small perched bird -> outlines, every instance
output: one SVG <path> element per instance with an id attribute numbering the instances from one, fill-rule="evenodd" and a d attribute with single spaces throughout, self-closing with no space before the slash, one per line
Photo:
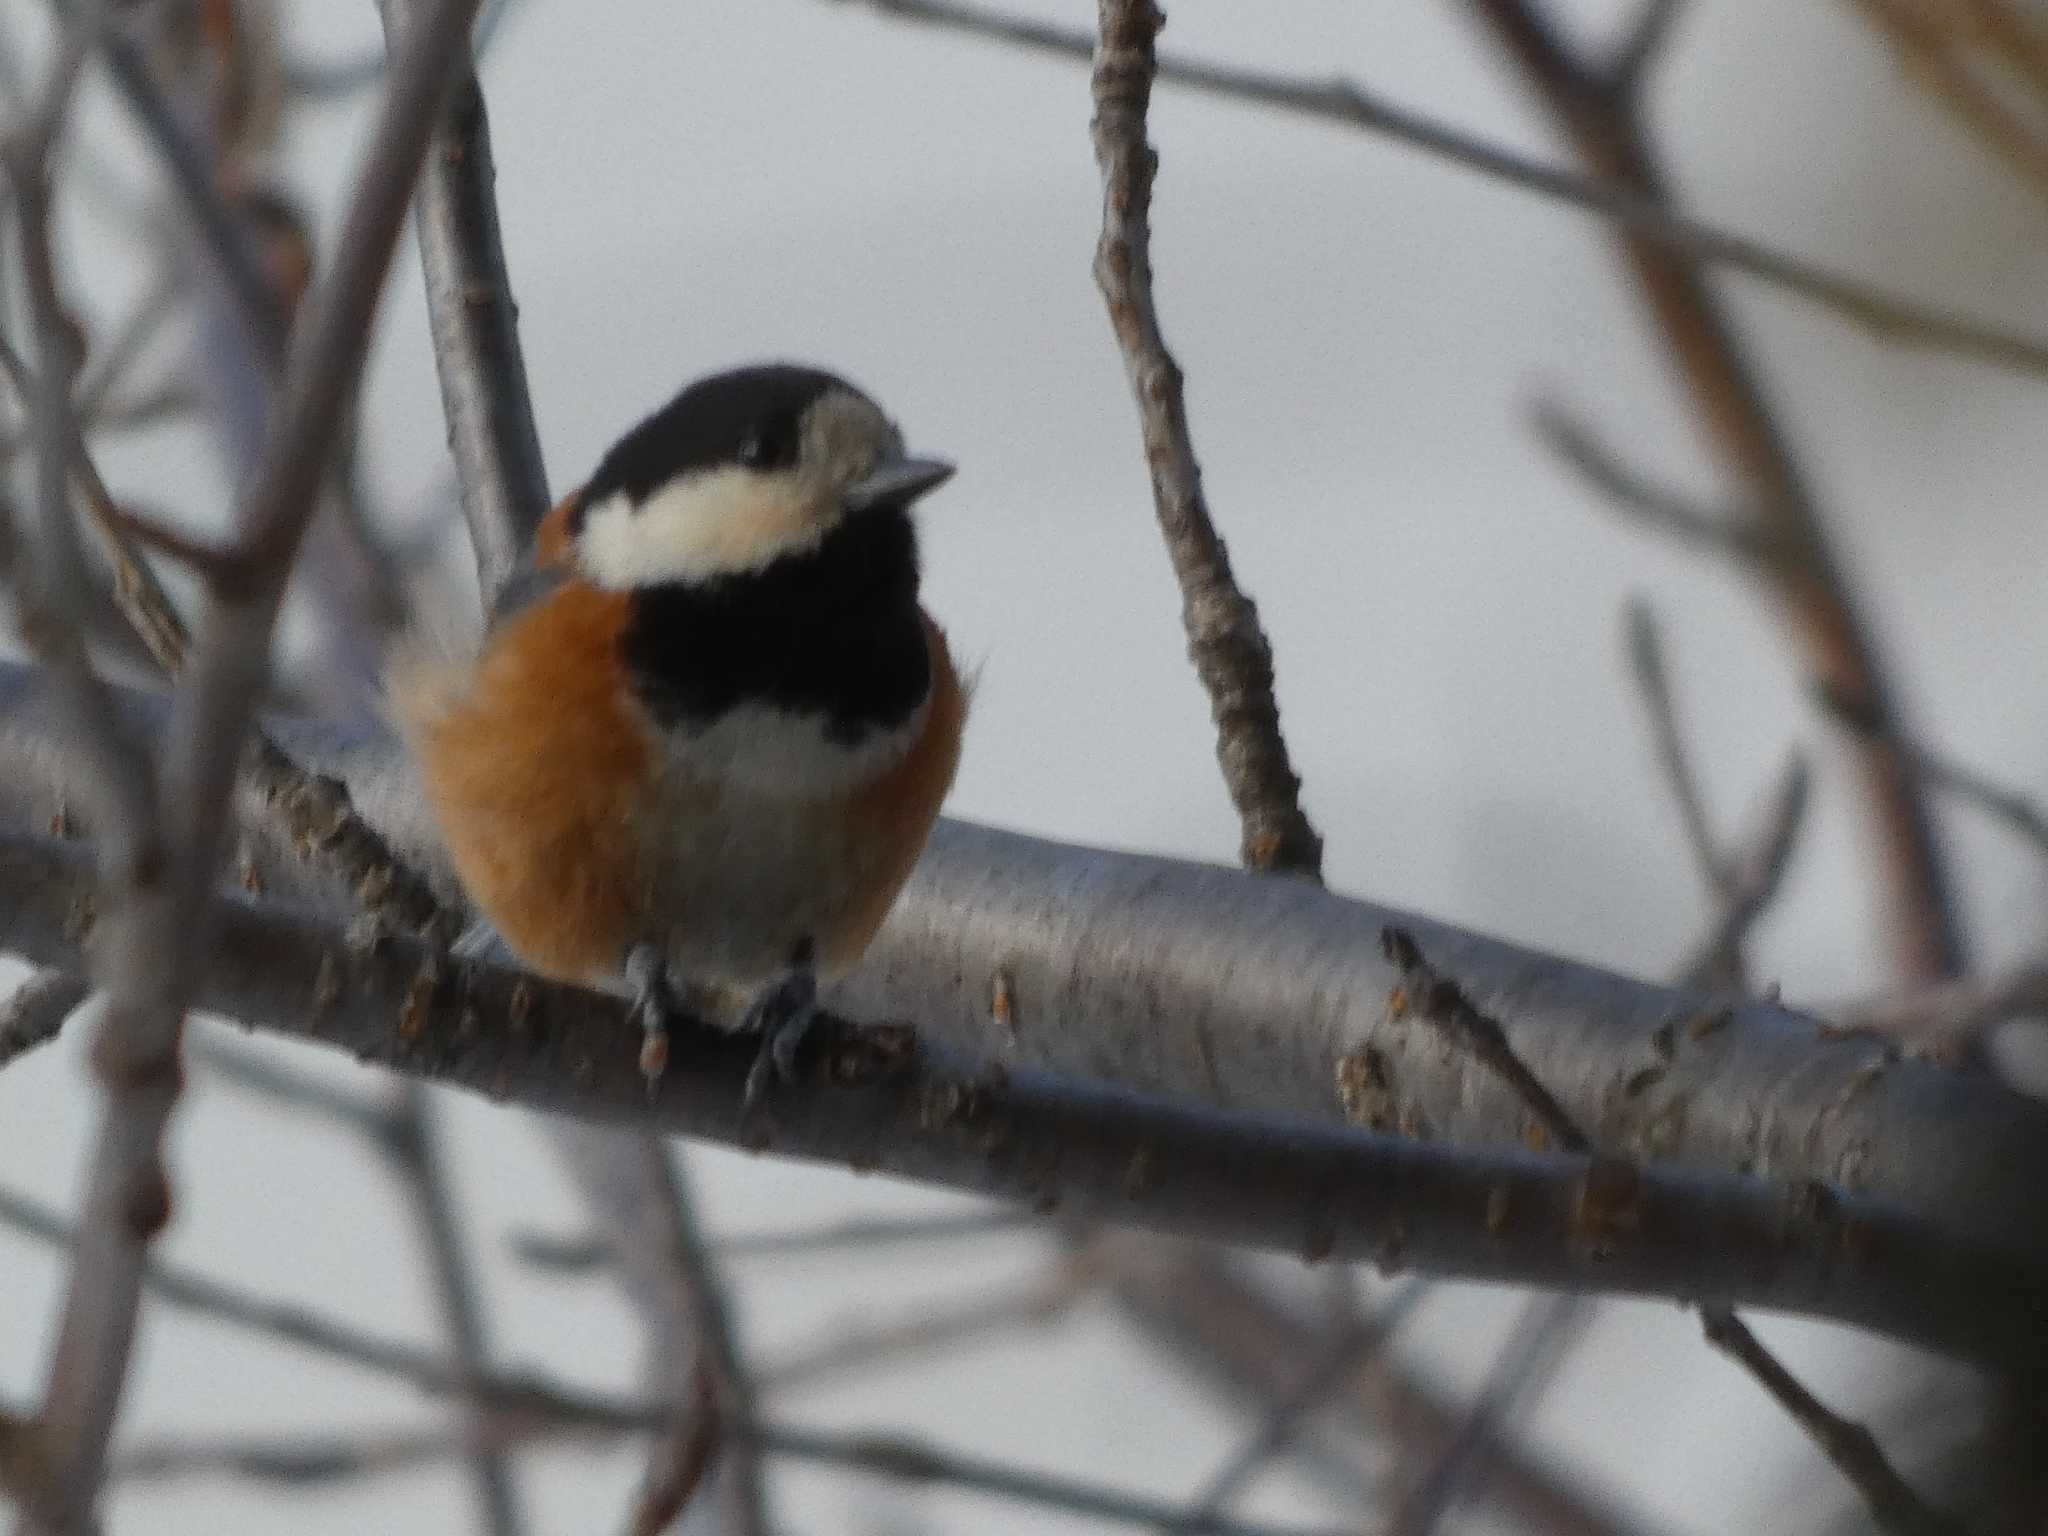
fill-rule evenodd
<path id="1" fill-rule="evenodd" d="M 850 969 L 872 940 L 923 848 L 957 767 L 967 702 L 942 631 L 922 608 L 912 504 L 952 475 L 949 463 L 907 455 L 900 432 L 868 396 L 832 374 L 805 367 L 764 364 L 701 378 L 617 441 L 585 484 L 551 511 L 498 601 L 479 653 L 462 661 L 412 659 L 393 670 L 390 696 L 462 885 L 519 959 L 539 973 L 592 986 L 629 987 L 646 1034 L 641 1066 L 653 1080 L 666 1062 L 666 1018 L 685 996 L 765 1041 L 747 1092 L 756 1097 L 770 1067 L 790 1074 L 820 979 Z"/>

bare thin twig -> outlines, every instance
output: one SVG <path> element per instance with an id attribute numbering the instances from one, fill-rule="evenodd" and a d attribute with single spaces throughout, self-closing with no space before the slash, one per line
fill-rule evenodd
<path id="1" fill-rule="evenodd" d="M 1727 897 L 1734 882 L 1711 829 L 1701 788 L 1678 726 L 1675 701 L 1659 628 L 1654 613 L 1646 602 L 1632 598 L 1625 610 L 1626 653 L 1632 674 L 1645 705 L 1656 763 L 1671 792 L 1695 864 L 1717 896 Z"/>
<path id="2" fill-rule="evenodd" d="M 307 102 L 354 94 L 376 83 L 383 75 L 387 61 L 383 50 L 367 51 L 358 56 L 327 61 L 299 60 L 286 64 L 284 85 L 288 93 Z M 518 0 L 486 0 L 481 7 L 473 31 L 472 52 L 481 61 L 499 35 Z"/>
<path id="3" fill-rule="evenodd" d="M 777 1258 L 986 1236 L 1028 1229 L 1037 1224 L 1028 1214 L 999 1210 L 903 1217 L 864 1217 L 792 1229 L 745 1232 L 714 1238 L 714 1245 L 721 1259 Z M 530 1230 L 513 1232 L 508 1244 L 515 1259 L 537 1270 L 564 1276 L 582 1275 L 611 1263 L 611 1246 L 600 1236 L 562 1236 Z"/>
<path id="4" fill-rule="evenodd" d="M 615 1245 L 617 1273 L 645 1321 L 649 1335 L 649 1375 L 658 1394 L 672 1400 L 672 1420 L 656 1448 L 629 1528 L 639 1536 L 653 1536 L 673 1522 L 703 1477 L 704 1389 L 708 1389 L 726 1526 L 738 1536 L 757 1536 L 769 1528 L 764 1492 L 750 1434 L 757 1417 L 754 1383 L 730 1318 L 723 1287 L 688 1199 L 687 1187 L 660 1139 L 650 1132 L 566 1122 L 554 1129 L 554 1140 Z"/>
<path id="5" fill-rule="evenodd" d="M 1353 1324 L 1330 1345 L 1322 1360 L 1315 1360 L 1294 1389 L 1274 1401 L 1253 1435 L 1218 1469 L 1175 1522 L 1162 1530 L 1162 1536 L 1212 1529 L 1214 1520 L 1227 1514 L 1232 1499 L 1291 1442 L 1306 1418 L 1360 1371 L 1366 1361 L 1379 1351 L 1425 1294 L 1427 1282 L 1411 1280 L 1376 1313 Z"/>
<path id="6" fill-rule="evenodd" d="M 1177 1512 L 1167 1503 L 1054 1475 L 1028 1471 L 904 1437 L 876 1434 L 828 1434 L 777 1425 L 757 1432 L 760 1448 L 781 1457 L 840 1467 L 909 1482 L 933 1482 L 976 1488 L 1042 1508 L 1086 1516 L 1113 1524 L 1157 1527 L 1171 1524 Z M 1324 1536 L 1318 1533 L 1248 1521 L 1217 1518 L 1206 1528 L 1216 1536 Z"/>
<path id="7" fill-rule="evenodd" d="M 784 1426 L 757 1426 L 748 1434 L 757 1452 L 900 1481 L 940 1485 L 997 1495 L 1014 1502 L 1116 1525 L 1148 1526 L 1172 1516 L 1171 1506 L 1138 1494 L 974 1456 L 897 1434 L 874 1432 L 838 1434 Z M 255 1438 L 158 1438 L 125 1451 L 114 1468 L 118 1477 L 156 1479 L 222 1473 L 299 1487 L 397 1471 L 454 1454 L 475 1444 L 477 1432 L 422 1428 L 282 1440 Z M 583 1427 L 514 1418 L 486 1420 L 486 1434 L 497 1445 Z M 1337 1532 L 1221 1518 L 1206 1528 L 1217 1536 L 1341 1536 Z"/>
<path id="8" fill-rule="evenodd" d="M 1867 1503 L 1879 1529 L 1891 1536 L 1964 1536 L 1959 1525 L 1936 1514 L 1892 1467 L 1869 1429 L 1835 1414 L 1810 1393 L 1762 1344 L 1730 1308 L 1710 1307 L 1701 1309 L 1704 1334 L 1713 1345 L 1741 1365 L 1807 1433 L 1827 1457 L 1854 1484 Z"/>
<path id="9" fill-rule="evenodd" d="M 486 108 L 472 61 L 464 60 L 417 189 L 417 226 L 436 364 L 463 508 L 486 606 L 548 508 L 546 475 L 529 395 L 492 185 L 494 176 Z M 387 34 L 404 32 L 422 8 L 423 0 L 379 0 Z"/>
<path id="10" fill-rule="evenodd" d="M 1170 1352 L 1194 1375 L 1231 1393 L 1270 1403 L 1287 1393 L 1328 1347 L 1328 1332 L 1267 1292 L 1234 1256 L 1209 1247 L 1109 1233 L 1096 1244 L 1112 1286 L 1143 1335 Z M 1375 1500 L 1378 1494 L 1356 1465 L 1358 1449 L 1389 1438 L 1405 1461 L 1434 1458 L 1451 1442 L 1464 1418 L 1464 1409 L 1434 1383 L 1383 1353 L 1332 1401 L 1332 1433 L 1305 1438 L 1297 1457 L 1338 1495 Z M 1658 1529 L 1569 1477 L 1549 1459 L 1499 1441 L 1486 1454 L 1485 1488 L 1511 1530 L 1554 1536 L 1647 1536 Z"/>
<path id="11" fill-rule="evenodd" d="M 1065 1316 L 1097 1284 L 1097 1272 L 1083 1246 L 1045 1275 L 973 1295 L 956 1302 L 921 1304 L 905 1317 L 836 1322 L 822 1339 L 765 1362 L 757 1373 L 762 1387 L 775 1395 L 807 1390 L 850 1372 L 870 1370 L 881 1364 L 899 1365 L 919 1355 L 942 1353 L 968 1341 L 984 1340 L 1001 1328 L 1043 1327 Z"/>
<path id="12" fill-rule="evenodd" d="M 1637 14 L 1606 63 L 1606 73 L 1620 92 L 1640 91 L 1648 74 L 1667 51 L 1673 33 L 1685 7 L 1685 0 L 1637 0 Z"/>
<path id="13" fill-rule="evenodd" d="M 1717 911 L 1710 930 L 1675 971 L 1681 987 L 1729 986 L 1746 991 L 1742 947 L 1749 932 L 1774 900 L 1782 884 L 1810 801 L 1811 774 L 1803 757 L 1791 756 L 1763 805 L 1758 833 L 1745 840 L 1735 857 L 1721 861 L 1727 880 L 1717 897 Z"/>
<path id="14" fill-rule="evenodd" d="M 1542 1391 L 1585 1322 L 1584 1298 L 1572 1295 L 1529 1299 L 1464 1423 L 1423 1478 L 1399 1506 L 1390 1527 L 1391 1536 L 1427 1536 L 1436 1529 L 1483 1466 L 1483 1458 L 1505 1420 Z"/>
<path id="15" fill-rule="evenodd" d="M 48 163 L 88 49 L 105 19 L 96 5 L 71 18 L 53 52 L 49 86 L 27 126 L 6 145 L 6 166 L 21 226 L 21 248 L 39 365 L 35 398 L 40 513 L 33 589 L 18 580 L 29 643 L 50 661 L 68 733 L 91 754 L 86 803 L 105 843 L 106 875 L 116 902 L 148 889 L 160 873 L 159 801 L 138 742 L 115 713 L 111 692 L 92 671 L 82 638 L 87 582 L 69 495 L 71 446 L 78 436 L 71 394 L 78 362 L 79 338 L 58 291 L 49 226 Z M 36 1484 L 19 1501 L 18 1531 L 56 1535 L 90 1527 L 101 1463 L 119 1403 L 135 1321 L 133 1297 L 123 1286 L 126 1267 L 168 1215 L 168 1191 L 150 1130 L 138 1140 L 121 1134 L 127 1118 L 165 1114 L 175 1095 L 176 1011 L 170 1012 L 164 1051 L 170 1071 L 114 1074 L 102 1055 L 101 1074 L 122 1094 L 121 1113 L 109 1116 L 85 1197 L 85 1232 L 38 1422 Z M 145 1026 L 153 1019 L 148 994 L 115 990 L 103 1018 L 103 1044 L 123 1015 Z M 15 564 L 9 527 L 8 564 Z"/>
<path id="16" fill-rule="evenodd" d="M 632 1430 L 655 1429 L 666 1421 L 667 1405 L 564 1387 L 534 1376 L 499 1371 L 479 1381 L 445 1353 L 371 1331 L 298 1304 L 257 1297 L 236 1284 L 153 1258 L 144 1267 L 143 1287 L 155 1301 L 402 1384 L 433 1397 L 460 1399 L 466 1395 L 485 1407 L 544 1419 Z M 63 1214 L 19 1193 L 0 1187 L 0 1224 L 49 1244 L 77 1249 L 78 1230 Z"/>
<path id="17" fill-rule="evenodd" d="M 116 1452 L 110 1471 L 111 1481 L 130 1483 L 164 1482 L 193 1477 L 232 1477 L 294 1489 L 319 1487 L 342 1481 L 392 1475 L 457 1457 L 502 1456 L 525 1443 L 617 1432 L 500 1409 L 482 1409 L 456 1428 L 436 1425 L 285 1438 L 169 1436 L 148 1438 Z"/>
<path id="18" fill-rule="evenodd" d="M 74 419 L 67 423 L 51 423 L 52 429 L 60 432 L 66 478 L 85 494 L 86 505 L 105 538 L 114 571 L 114 600 L 155 663 L 169 673 L 181 668 L 190 642 L 185 626 L 153 572 L 133 546 L 122 523 L 121 511 L 98 471 Z M 34 398 L 35 384 L 19 354 L 0 336 L 0 366 L 28 398 Z M 39 229 L 37 203 L 32 199 L 22 202 L 24 233 Z M 32 629 L 29 638 L 35 642 L 38 634 Z M 64 496 L 68 519 L 69 494 Z M 61 446 L 53 437 L 51 448 Z"/>
<path id="19" fill-rule="evenodd" d="M 1765 568 L 1776 553 L 1770 530 L 1742 512 L 1711 510 L 1695 503 L 1681 492 L 1658 483 L 1628 463 L 1579 418 L 1554 401 L 1539 400 L 1531 419 L 1537 434 L 1558 457 L 1619 510 L 1638 523 L 1698 551 L 1731 560 L 1750 574 Z"/>
<path id="20" fill-rule="evenodd" d="M 1474 1005 L 1461 987 L 1428 964 L 1414 937 L 1403 929 L 1389 928 L 1382 932 L 1382 950 L 1404 977 L 1390 1008 L 1396 1013 L 1415 1015 L 1444 1031 L 1512 1088 L 1518 1100 L 1534 1116 L 1536 1132 L 1530 1139 L 1540 1146 L 1547 1144 L 1575 1153 L 1590 1152 L 1592 1144 L 1562 1105 L 1514 1051 L 1500 1022 Z"/>
<path id="21" fill-rule="evenodd" d="M 107 37 L 101 54 L 113 83 L 168 172 L 187 216 L 192 220 L 233 293 L 238 310 L 250 324 L 258 351 L 273 362 L 283 357 L 289 317 L 282 296 L 272 285 L 251 239 L 235 222 L 221 196 L 207 159 L 153 79 L 144 53 L 134 40 L 117 34 Z"/>
<path id="22" fill-rule="evenodd" d="M 1776 895 L 1784 876 L 1809 801 L 1810 773 L 1803 758 L 1792 756 L 1766 803 L 1759 834 L 1733 853 L 1723 852 L 1708 822 L 1703 796 L 1678 725 L 1675 702 L 1656 619 L 1646 603 L 1632 599 L 1626 613 L 1629 664 L 1646 705 L 1657 763 L 1678 807 L 1695 865 L 1714 899 L 1717 912 L 1710 932 L 1676 973 L 1679 985 L 1689 988 L 1725 987 L 1740 993 L 1748 990 L 1742 955 L 1742 940 Z"/>
<path id="23" fill-rule="evenodd" d="M 1446 161 L 1597 216 L 1689 260 L 1719 265 L 1777 286 L 1835 314 L 1884 341 L 1940 349 L 2027 373 L 2048 373 L 2048 344 L 1898 297 L 1677 211 L 1626 187 L 1540 162 L 1414 111 L 1383 101 L 1352 80 L 1315 81 L 1168 55 L 1159 60 L 1158 78 L 1163 82 L 1343 125 L 1403 143 Z M 863 6 L 888 17 L 934 24 L 1071 60 L 1092 59 L 1095 39 L 1087 32 L 946 0 L 835 0 Z"/>
<path id="24" fill-rule="evenodd" d="M 1898 0 L 1853 0 L 1857 7 L 1890 41 L 1905 66 L 1924 83 L 1937 99 L 2013 170 L 2048 194 L 2048 136 L 2031 124 L 1967 65 L 1958 46 L 1959 33 L 1942 28 L 1924 6 L 1903 4 Z"/>
<path id="25" fill-rule="evenodd" d="M 473 1383 L 489 1371 L 490 1351 L 478 1279 L 463 1236 L 439 1127 L 425 1089 L 413 1080 L 396 1082 L 380 1130 L 380 1145 L 400 1175 L 427 1254 L 443 1320 L 454 1348 L 456 1363 Z M 495 1536 L 516 1536 L 525 1528 L 508 1456 L 503 1447 L 491 1445 L 479 1426 L 467 1458 L 485 1529 Z"/>
<path id="26" fill-rule="evenodd" d="M 170 1213 L 160 1142 L 180 1085 L 177 1056 L 185 1005 L 197 986 L 206 945 L 194 942 L 194 914 L 204 911 L 225 837 L 234 774 L 266 667 L 275 613 L 367 347 L 370 320 L 450 64 L 465 37 L 475 0 L 445 0 L 393 67 L 390 87 L 357 178 L 337 258 L 310 303 L 274 429 L 242 518 L 263 572 L 257 590 L 238 601 L 212 603 L 175 715 L 158 793 L 170 834 L 161 857 L 135 871 L 114 896 L 106 936 L 106 1007 L 97 1055 L 107 1095 L 91 1172 L 82 1242 L 72 1268 L 42 1416 L 52 1450 L 51 1519 L 34 1521 L 30 1529 L 61 1529 L 89 1516 L 127 1370 L 147 1245 Z"/>
<path id="27" fill-rule="evenodd" d="M 57 1036 L 68 1017 L 83 1003 L 91 990 L 84 981 L 67 971 L 42 971 L 25 979 L 0 1006 L 0 1068 Z"/>
<path id="28" fill-rule="evenodd" d="M 1146 141 L 1146 117 L 1156 65 L 1154 39 L 1164 20 L 1153 0 L 1102 0 L 1092 88 L 1095 112 L 1091 128 L 1104 193 L 1104 215 L 1093 271 L 1121 349 L 1141 424 L 1157 515 L 1180 588 L 1189 652 L 1210 701 L 1218 735 L 1217 756 L 1242 827 L 1242 860 L 1253 869 L 1294 871 L 1320 879 L 1321 841 L 1299 804 L 1299 786 L 1281 733 L 1271 649 L 1254 604 L 1239 588 L 1201 487 L 1184 401 L 1183 377 L 1159 329 L 1149 254 L 1149 207 L 1157 157 Z"/>
<path id="29" fill-rule="evenodd" d="M 1898 745 L 1914 771 L 1929 785 L 2002 822 L 2042 853 L 2048 853 L 2048 813 L 2030 796 L 1947 757 L 1918 740 L 1904 740 Z M 1868 734 L 1873 723 L 1851 703 L 1824 689 L 1816 691 L 1817 701 L 1833 720 L 1858 734 Z"/>
<path id="30" fill-rule="evenodd" d="M 1880 1528 L 1891 1536 L 1961 1536 L 1955 1527 L 1935 1514 L 1901 1479 L 1869 1432 L 1833 1414 L 1802 1388 L 1738 1320 L 1727 1302 L 1698 1303 L 1709 1339 L 1747 1365 L 1754 1377 L 1814 1438 L 1820 1449 L 1864 1498 Z M 1515 1055 L 1500 1024 L 1475 1007 L 1459 985 L 1433 968 L 1409 936 L 1391 929 L 1382 937 L 1411 978 L 1404 990 L 1414 1008 L 1484 1060 L 1507 1080 L 1551 1139 L 1566 1147 L 1586 1151 L 1592 1144 L 1559 1103 Z M 1615 1213 L 1594 1210 L 1591 1179 L 1586 1218 L 1604 1226 Z"/>
<path id="31" fill-rule="evenodd" d="M 2048 1015 L 2048 959 L 2036 958 L 1991 975 L 1951 978 L 1917 989 L 1837 1005 L 1827 1011 L 1843 1030 L 1875 1032 L 1914 1047 L 1941 1049 L 2015 1017 Z"/>

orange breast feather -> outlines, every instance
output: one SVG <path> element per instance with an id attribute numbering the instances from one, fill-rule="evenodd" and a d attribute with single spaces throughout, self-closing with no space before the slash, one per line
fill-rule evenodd
<path id="1" fill-rule="evenodd" d="M 661 878 L 660 833 L 647 822 L 679 810 L 673 799 L 656 801 L 663 746 L 657 729 L 633 702 L 618 669 L 617 642 L 629 615 L 629 596 L 570 580 L 501 623 L 466 679 L 429 688 L 401 686 L 395 693 L 435 816 L 465 888 L 525 962 L 546 974 L 595 984 L 615 977 L 628 947 L 663 930 L 654 895 Z M 820 967 L 829 975 L 852 966 L 871 941 L 918 858 L 957 769 L 968 701 L 941 629 L 924 616 L 933 685 L 925 728 L 897 765 L 839 805 L 840 869 L 831 854 L 816 876 L 841 892 L 821 905 L 829 930 L 816 934 Z M 535 555 L 546 566 L 566 557 L 571 499 L 552 511 L 536 534 Z"/>
<path id="2" fill-rule="evenodd" d="M 627 948 L 641 936 L 647 875 L 633 831 L 656 766 L 657 741 L 620 686 L 615 643 L 627 616 L 627 597 L 572 581 L 498 627 L 464 685 L 441 688 L 428 707 L 401 705 L 436 819 L 465 888 L 524 961 L 546 974 L 593 983 L 616 974 Z"/>

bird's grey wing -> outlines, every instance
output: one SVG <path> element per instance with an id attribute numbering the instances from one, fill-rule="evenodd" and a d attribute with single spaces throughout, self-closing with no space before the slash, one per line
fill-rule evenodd
<path id="1" fill-rule="evenodd" d="M 571 580 L 572 572 L 564 562 L 540 563 L 536 545 L 529 544 L 501 585 L 492 602 L 488 627 L 495 629 Z"/>

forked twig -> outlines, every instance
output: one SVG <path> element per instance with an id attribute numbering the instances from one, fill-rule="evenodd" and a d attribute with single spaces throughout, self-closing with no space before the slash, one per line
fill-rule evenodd
<path id="1" fill-rule="evenodd" d="M 1781 612 L 1789 638 L 1808 674 L 1867 714 L 1874 729 L 1859 751 L 1865 795 L 1880 845 L 1879 865 L 1899 968 L 1907 979 L 1925 979 L 1962 970 L 1962 948 L 1947 865 L 1917 786 L 1901 762 L 1902 725 L 1874 635 L 1833 549 L 1820 504 L 1735 326 L 1694 261 L 1636 228 L 1624 226 L 1621 247 L 1628 271 L 1731 487 L 1730 497 L 1757 529 L 1744 537 L 1765 555 L 1753 569 Z M 1465 0 L 1552 113 L 1590 175 L 1632 196 L 1666 207 L 1670 202 L 1663 171 L 1630 82 L 1619 81 L 1579 57 L 1538 0 Z"/>

